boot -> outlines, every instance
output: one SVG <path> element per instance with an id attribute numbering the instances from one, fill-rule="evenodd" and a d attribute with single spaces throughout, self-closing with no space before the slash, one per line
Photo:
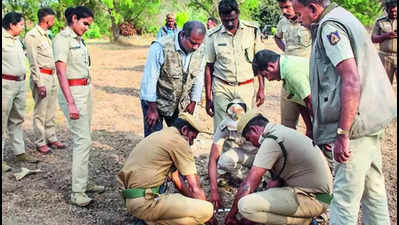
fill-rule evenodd
<path id="1" fill-rule="evenodd" d="M 73 192 L 71 195 L 71 200 L 72 204 L 83 207 L 89 205 L 91 203 L 92 199 L 88 197 L 85 193 L 81 192 Z"/>

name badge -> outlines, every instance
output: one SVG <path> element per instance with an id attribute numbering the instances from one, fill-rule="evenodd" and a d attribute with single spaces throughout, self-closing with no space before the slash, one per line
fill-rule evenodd
<path id="1" fill-rule="evenodd" d="M 78 49 L 82 47 L 79 46 L 74 46 L 70 47 L 70 49 Z"/>
<path id="2" fill-rule="evenodd" d="M 227 43 L 219 43 L 218 46 L 227 46 Z"/>

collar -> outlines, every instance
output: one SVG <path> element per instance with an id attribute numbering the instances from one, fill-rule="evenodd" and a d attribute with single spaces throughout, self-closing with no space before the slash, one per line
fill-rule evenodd
<path id="1" fill-rule="evenodd" d="M 79 39 L 79 36 L 69 27 L 71 26 L 68 26 L 65 28 L 66 32 L 67 32 L 71 34 L 72 38 Z"/>
<path id="2" fill-rule="evenodd" d="M 280 73 L 280 79 L 283 80 L 285 79 L 285 75 L 284 70 L 285 64 L 287 60 L 287 57 L 283 55 L 280 55 L 279 63 Z"/>
<path id="3" fill-rule="evenodd" d="M 323 10 L 323 11 L 320 15 L 318 19 L 318 20 L 311 24 L 311 29 L 313 32 L 313 30 L 318 28 L 319 24 L 320 21 L 329 13 L 334 9 L 338 7 L 338 6 L 335 2 L 330 4 Z"/>
<path id="4" fill-rule="evenodd" d="M 35 27 L 42 36 L 48 36 L 47 32 L 41 27 L 37 24 Z"/>
<path id="5" fill-rule="evenodd" d="M 181 32 L 179 32 L 175 35 L 174 36 L 175 47 L 176 51 L 180 52 L 179 51 L 184 53 L 184 52 L 179 43 L 179 36 Z"/>
<path id="6" fill-rule="evenodd" d="M 296 19 L 292 20 L 294 19 L 290 19 L 285 17 L 289 22 L 293 24 L 297 24 L 298 23 L 297 18 L 298 20 L 297 16 Z"/>
<path id="7" fill-rule="evenodd" d="M 18 38 L 18 36 L 12 36 L 6 29 L 2 28 L 2 35 L 7 38 L 14 39 L 12 40 L 17 40 Z"/>

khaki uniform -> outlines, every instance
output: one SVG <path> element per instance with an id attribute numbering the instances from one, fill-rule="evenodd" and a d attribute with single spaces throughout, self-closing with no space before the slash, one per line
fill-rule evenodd
<path id="1" fill-rule="evenodd" d="M 238 203 L 239 212 L 246 218 L 254 222 L 265 224 L 309 224 L 312 218 L 319 216 L 327 209 L 328 205 L 316 199 L 316 195 L 323 194 L 331 194 L 332 190 L 332 177 L 326 160 L 317 146 L 314 146 L 311 139 L 290 128 L 280 125 L 268 123 L 265 128 L 262 136 L 259 141 L 261 145 L 256 155 L 253 165 L 265 169 L 270 170 L 275 174 L 281 171 L 284 164 L 284 159 L 283 152 L 279 144 L 284 145 L 286 152 L 286 165 L 279 176 L 288 184 L 284 187 L 271 188 L 265 191 L 253 193 L 242 198 Z M 265 137 L 271 135 L 278 137 L 275 139 Z"/>
<path id="2" fill-rule="evenodd" d="M 390 82 L 393 82 L 394 73 L 397 77 L 397 39 L 390 39 L 384 41 L 379 44 L 379 55 L 384 66 L 387 72 Z M 384 33 L 392 32 L 397 31 L 397 19 L 391 20 L 387 16 L 383 16 L 376 20 L 372 34 L 373 35 L 380 35 Z"/>
<path id="3" fill-rule="evenodd" d="M 289 20 L 285 16 L 281 16 L 281 18 L 277 26 L 276 37 L 283 40 L 285 45 L 285 54 L 290 55 L 299 56 L 308 58 L 310 56 L 311 46 L 311 35 L 309 31 L 304 27 L 297 22 Z M 283 88 L 281 88 L 280 108 L 281 116 L 281 124 L 288 127 L 295 129 L 298 123 L 299 116 L 300 112 L 300 105 L 294 102 L 287 100 L 290 94 Z"/>
<path id="4" fill-rule="evenodd" d="M 48 36 L 46 31 L 39 26 L 37 24 L 33 29 L 26 34 L 25 43 L 30 64 L 31 71 L 30 82 L 32 93 L 35 103 L 33 119 L 33 128 L 36 136 L 35 144 L 38 146 L 42 146 L 57 141 L 55 126 L 55 117 L 57 102 L 57 79 L 55 73 L 55 65 L 51 40 Z M 45 87 L 46 91 L 46 96 L 43 98 L 39 98 L 38 87 Z M 52 74 L 44 73 L 40 72 L 40 68 L 43 68 L 47 70 L 52 70 Z"/>
<path id="5" fill-rule="evenodd" d="M 312 54 L 310 61 L 310 79 L 313 109 L 315 116 L 313 122 L 313 137 L 315 144 L 330 144 L 335 142 L 337 137 L 337 130 L 340 118 L 346 115 L 341 115 L 341 92 L 342 80 L 336 69 L 337 65 L 344 60 L 352 58 L 356 60 L 357 68 L 360 79 L 361 93 L 357 112 L 349 132 L 349 148 L 352 152 L 351 156 L 345 164 L 334 161 L 334 197 L 331 203 L 330 225 L 356 225 L 358 221 L 358 214 L 360 203 L 362 207 L 362 216 L 364 223 L 379 225 L 389 225 L 390 223 L 384 179 L 382 172 L 380 136 L 382 131 L 397 115 L 397 107 L 396 98 L 379 57 L 367 31 L 358 19 L 346 10 L 333 3 L 325 9 L 318 22 L 314 24 L 312 32 L 314 36 Z"/>
<path id="6" fill-rule="evenodd" d="M 15 155 L 21 154 L 25 152 L 25 146 L 23 136 L 23 130 L 22 125 L 24 121 L 26 100 L 25 76 L 26 72 L 26 67 L 25 65 L 26 59 L 21 42 L 19 37 L 14 37 L 3 28 L 2 29 L 2 74 L 5 74 L 19 77 L 22 80 L 18 81 L 2 79 L 2 158 L 4 149 L 5 139 L 7 131 L 10 137 L 11 144 L 14 151 Z"/>
<path id="7" fill-rule="evenodd" d="M 204 223 L 212 217 L 213 213 L 213 208 L 212 204 L 206 201 L 191 198 L 178 194 L 162 194 L 158 196 L 152 193 L 150 188 L 159 187 L 165 180 L 173 165 L 183 176 L 198 174 L 197 173 L 193 154 L 188 143 L 175 127 L 168 127 L 158 132 L 154 132 L 143 140 L 133 149 L 120 172 L 117 175 L 117 180 L 121 189 L 142 188 L 147 190 L 144 197 L 130 198 L 126 200 L 126 206 L 129 212 L 134 216 L 145 221 L 148 224 L 167 225 L 171 224 L 192 225 L 196 225 Z"/>
<path id="8" fill-rule="evenodd" d="M 216 130 L 213 137 L 213 143 L 223 147 L 223 153 L 220 155 L 217 166 L 218 168 L 218 174 L 222 175 L 223 174 L 228 173 L 235 179 L 243 180 L 248 174 L 250 168 L 251 168 L 257 149 L 251 143 L 247 141 L 238 134 L 237 129 L 237 121 L 232 120 L 227 116 L 219 125 Z M 229 140 L 230 142 L 225 141 Z"/>
<path id="9" fill-rule="evenodd" d="M 71 120 L 69 114 L 68 105 L 61 89 L 58 92 L 58 99 L 60 107 L 64 114 L 68 122 L 68 127 L 72 133 L 72 147 L 73 151 L 72 170 L 72 192 L 85 192 L 87 187 L 88 179 L 88 168 L 89 154 L 92 142 L 91 137 L 92 100 L 90 83 L 88 85 L 76 86 L 70 86 L 71 93 L 81 118 L 75 120 Z M 66 73 L 67 79 L 74 79 L 87 78 L 90 82 L 89 70 L 89 55 L 88 50 L 82 40 L 71 28 L 67 27 L 56 36 L 53 42 L 54 56 L 55 62 L 60 61 L 67 64 Z"/>
<path id="10" fill-rule="evenodd" d="M 214 117 L 214 131 L 222 120 L 227 116 L 225 110 L 227 106 L 233 99 L 238 98 L 242 99 L 246 105 L 252 109 L 254 92 L 254 82 L 238 85 L 239 82 L 244 82 L 254 78 L 252 67 L 252 62 L 257 51 L 261 50 L 262 46 L 260 38 L 260 33 L 258 27 L 247 22 L 240 20 L 237 32 L 233 35 L 225 29 L 225 27 L 221 24 L 209 31 L 208 39 L 206 43 L 207 47 L 207 63 L 214 63 L 214 70 L 212 76 L 212 91 L 215 114 Z M 227 81 L 231 84 L 226 84 Z"/>

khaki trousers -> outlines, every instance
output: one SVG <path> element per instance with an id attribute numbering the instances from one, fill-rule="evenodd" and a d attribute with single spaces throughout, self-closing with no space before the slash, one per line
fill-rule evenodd
<path id="1" fill-rule="evenodd" d="M 280 106 L 281 118 L 281 124 L 285 126 L 290 128 L 295 129 L 298 124 L 299 116 L 300 114 L 299 107 L 302 106 L 297 103 L 288 100 L 288 95 L 289 95 L 284 88 L 281 88 Z"/>
<path id="2" fill-rule="evenodd" d="M 246 196 L 239 200 L 238 205 L 239 213 L 248 220 L 258 223 L 272 225 L 309 225 L 313 217 L 319 216 L 324 212 L 325 212 L 328 206 L 316 199 L 313 194 L 308 194 L 295 188 L 289 187 L 283 187 L 279 188 L 273 188 L 260 192 L 256 192 Z"/>
<path id="3" fill-rule="evenodd" d="M 247 107 L 247 112 L 253 107 L 254 83 L 247 84 L 239 86 L 233 86 L 222 83 L 219 79 L 213 79 L 212 88 L 213 99 L 214 109 L 214 132 L 223 119 L 227 117 L 226 109 L 228 104 L 235 98 L 239 98 L 245 103 Z"/>
<path id="4" fill-rule="evenodd" d="M 396 78 L 397 81 L 397 53 L 387 53 L 380 51 L 379 54 L 381 60 L 384 66 L 387 73 L 389 79 L 392 85 L 394 76 L 395 74 Z"/>
<path id="5" fill-rule="evenodd" d="M 21 154 L 25 152 L 25 146 L 23 136 L 23 129 L 22 125 L 24 121 L 26 101 L 26 89 L 24 81 L 15 81 L 2 79 L 2 160 L 3 156 L 5 142 L 5 138 L 8 130 L 9 138 L 15 155 Z"/>
<path id="6" fill-rule="evenodd" d="M 91 92 L 91 84 L 86 86 L 74 86 L 70 87 L 71 93 L 81 117 L 77 120 L 70 120 L 69 114 L 68 105 L 63 94 L 62 90 L 58 90 L 59 103 L 60 107 L 64 114 L 68 122 L 68 127 L 72 134 L 72 148 L 73 152 L 72 167 L 72 192 L 85 192 L 87 188 L 88 178 L 88 169 L 89 155 L 92 143 L 91 136 L 92 101 Z"/>
<path id="7" fill-rule="evenodd" d="M 213 215 L 213 206 L 210 202 L 186 197 L 181 194 L 162 194 L 156 198 L 151 193 L 147 193 L 145 197 L 126 200 L 126 205 L 129 212 L 134 216 L 145 221 L 148 225 L 196 225 L 206 223 Z"/>
<path id="8" fill-rule="evenodd" d="M 30 86 L 32 91 L 32 95 L 35 103 L 33 117 L 33 129 L 36 137 L 35 142 L 36 146 L 41 146 L 57 141 L 55 126 L 55 115 L 57 108 L 57 87 L 55 74 L 51 75 L 43 74 L 39 74 L 40 78 L 43 84 L 46 89 L 46 97 L 42 98 L 39 97 L 37 86 L 33 82 L 31 78 L 30 82 Z"/>
<path id="9" fill-rule="evenodd" d="M 364 225 L 389 225 L 390 221 L 388 209 L 387 199 L 382 168 L 382 161 L 380 140 L 382 132 L 377 133 L 377 134 L 350 140 L 350 144 L 349 148 L 353 151 L 350 158 L 347 162 L 342 164 L 334 161 L 334 170 L 335 170 L 333 199 L 331 203 L 330 220 L 329 225 L 356 225 L 358 220 L 358 214 L 360 206 L 362 211 L 362 220 Z"/>

